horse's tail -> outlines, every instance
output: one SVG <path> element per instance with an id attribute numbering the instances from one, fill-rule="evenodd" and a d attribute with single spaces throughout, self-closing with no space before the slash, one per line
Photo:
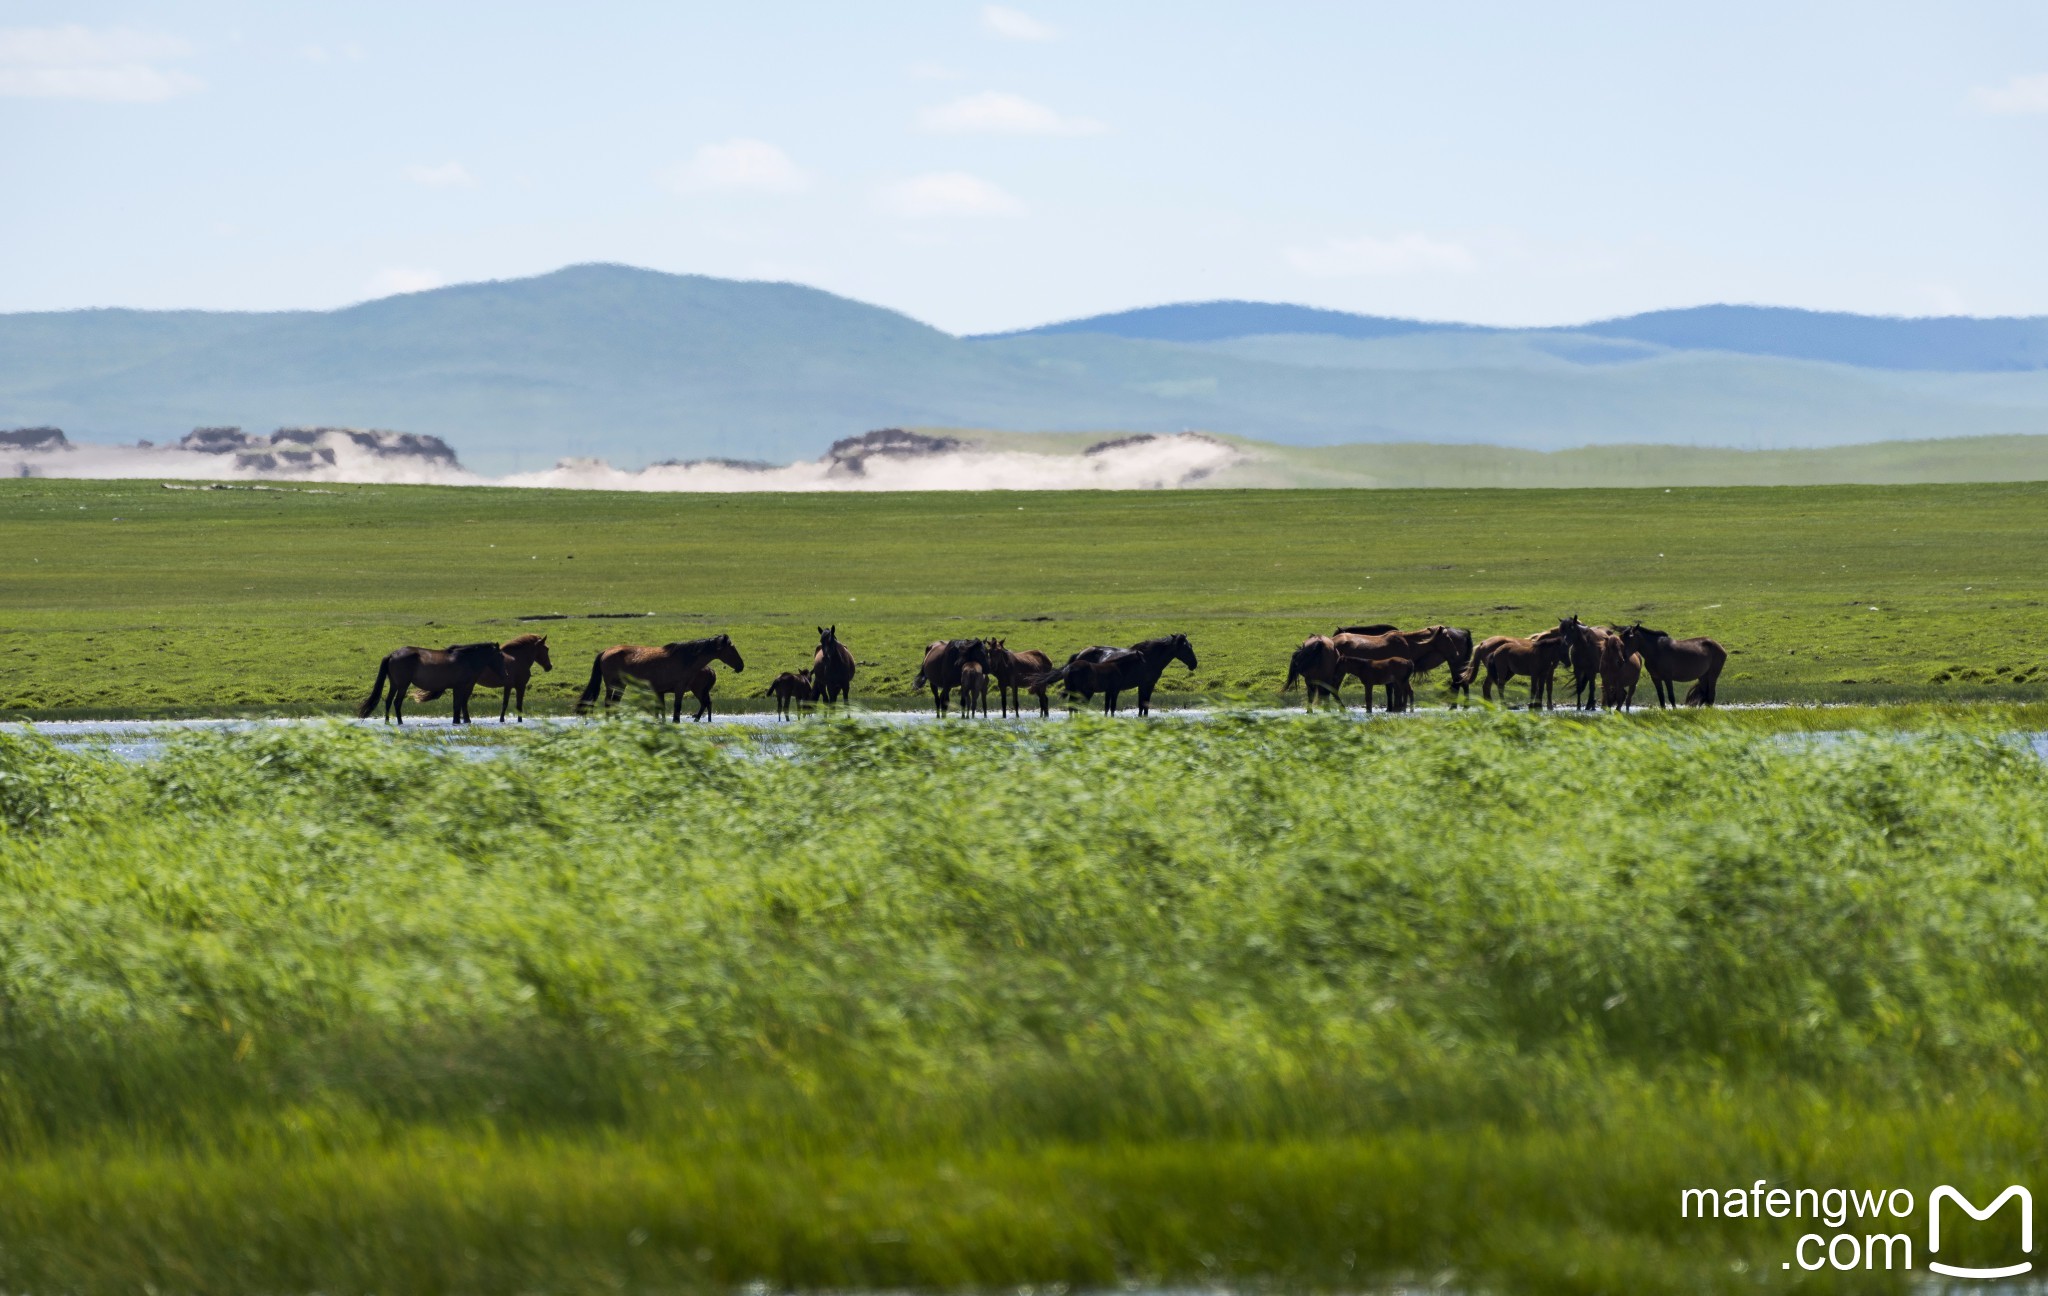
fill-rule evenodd
<path id="1" fill-rule="evenodd" d="M 1074 662 L 1070 662 L 1065 665 L 1030 676 L 1023 681 L 1025 688 L 1029 691 L 1042 694 L 1055 684 L 1064 682 Z"/>
<path id="2" fill-rule="evenodd" d="M 1712 655 L 1710 665 L 1688 692 L 1685 699 L 1686 705 L 1713 705 L 1716 699 L 1716 688 L 1719 675 L 1725 666 L 1726 652 L 1710 642 Z"/>
<path id="3" fill-rule="evenodd" d="M 387 655 L 380 663 L 373 687 L 368 697 L 358 708 L 358 718 L 367 718 L 373 714 L 383 695 L 390 672 L 390 660 Z"/>
<path id="4" fill-rule="evenodd" d="M 604 655 L 602 651 L 595 656 L 589 680 L 576 705 L 575 710 L 577 714 L 582 714 L 597 700 L 603 682 L 601 665 Z"/>
<path id="5" fill-rule="evenodd" d="M 1305 679 L 1304 660 L 1311 650 L 1305 646 L 1296 649 L 1291 655 L 1286 680 L 1281 691 L 1285 693 L 1291 691 L 1297 679 Z"/>

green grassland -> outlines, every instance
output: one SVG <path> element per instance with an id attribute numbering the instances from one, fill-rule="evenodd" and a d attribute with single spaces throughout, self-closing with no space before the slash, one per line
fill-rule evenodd
<path id="1" fill-rule="evenodd" d="M 1499 713 L 1392 726 L 1230 713 L 1198 724 L 806 725 L 760 735 L 629 722 L 520 733 L 488 760 L 458 759 L 423 735 L 319 725 L 189 737 L 145 765 L 0 736 L 0 1288 L 88 1293 L 859 1290 L 1144 1284 L 1586 1292 L 1799 1290 L 1830 1276 L 1781 1270 L 1809 1222 L 1681 1220 L 1684 1187 L 1992 1185 L 2027 1181 L 2048 1152 L 2039 1116 L 2048 1030 L 2048 766 L 2008 735 L 2039 718 L 1992 710 L 1970 726 L 1815 742 L 1761 737 L 1743 713 L 1558 724 Z M 1968 1264 L 2009 1237 L 1947 1235 L 1942 1259 Z M 1855 1273 L 1843 1290 L 1904 1290 L 1907 1273 Z"/>
<path id="2" fill-rule="evenodd" d="M 1277 702 L 1287 651 L 1304 635 L 1357 619 L 1464 624 L 1479 633 L 1528 633 L 1567 613 L 1718 637 L 1731 651 L 1724 700 L 2039 699 L 2048 642 L 2048 485 L 2029 484 L 1555 491 L 1264 491 L 739 495 L 628 494 L 373 486 L 293 490 L 169 491 L 156 482 L 0 481 L 0 712 L 24 716 L 343 711 L 365 695 L 379 655 L 395 647 L 548 632 L 560 666 L 529 701 L 537 711 L 568 708 L 597 648 L 731 631 L 750 669 L 720 684 L 721 705 L 757 696 L 776 671 L 807 664 L 817 623 L 837 623 L 862 664 L 856 701 L 901 705 L 928 640 L 986 632 L 1055 654 L 1177 630 L 1192 635 L 1203 665 L 1192 677 L 1176 666 L 1163 683 L 1180 701 Z"/>

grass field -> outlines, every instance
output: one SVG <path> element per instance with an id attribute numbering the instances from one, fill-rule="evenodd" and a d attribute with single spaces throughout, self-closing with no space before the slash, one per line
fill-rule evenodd
<path id="1" fill-rule="evenodd" d="M 422 738 L 328 725 L 193 737 L 139 766 L 0 734 L 0 1285 L 11 1292 L 618 1291 L 1244 1284 L 1363 1290 L 1395 1280 L 1475 1291 L 1789 1291 L 1830 1276 L 1781 1271 L 1807 1222 L 1681 1220 L 1681 1188 L 2022 1183 L 2048 1152 L 2038 1117 L 2048 1016 L 2048 766 L 2008 736 L 2039 717 L 1995 710 L 1909 738 L 1772 739 L 1773 716 L 1735 713 L 1557 725 L 1501 714 L 1367 728 L 1321 719 L 1226 716 L 1198 725 L 797 726 L 765 736 L 626 723 L 515 735 L 495 758 L 460 760 Z M 1943 1242 L 1952 1263 L 2011 1240 L 1961 1232 Z M 1856 1273 L 1845 1290 L 1903 1290 L 1907 1273 Z"/>
<path id="2" fill-rule="evenodd" d="M 529 701 L 539 711 L 568 708 L 598 647 L 732 632 L 750 669 L 720 684 L 721 706 L 757 696 L 776 671 L 807 664 L 816 624 L 836 622 L 862 663 L 855 700 L 900 705 L 929 639 L 990 632 L 1054 654 L 1176 630 L 1192 635 L 1203 665 L 1193 677 L 1174 667 L 1162 687 L 1185 700 L 1276 702 L 1286 653 L 1303 635 L 1356 619 L 1463 624 L 1483 633 L 1528 633 L 1567 613 L 1719 637 L 1732 652 L 1724 700 L 2040 699 L 2047 658 L 2048 484 L 1577 491 L 1355 491 L 696 496 L 344 486 L 311 492 L 166 490 L 158 483 L 7 480 L 0 495 L 0 714 L 340 713 L 366 694 L 377 658 L 392 647 L 549 632 L 560 667 Z M 650 613 L 651 619 L 589 620 L 595 614 Z"/>

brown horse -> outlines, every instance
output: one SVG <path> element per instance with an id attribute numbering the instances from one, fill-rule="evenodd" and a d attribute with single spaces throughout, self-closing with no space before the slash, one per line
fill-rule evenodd
<path id="1" fill-rule="evenodd" d="M 696 690 L 691 687 L 698 673 L 719 660 L 742 672 L 745 662 L 727 634 L 712 637 L 658 646 L 618 645 L 599 652 L 594 659 L 590 679 L 576 705 L 576 712 L 583 715 L 597 699 L 602 686 L 606 712 L 623 697 L 625 678 L 640 679 L 654 690 L 658 715 L 667 695 L 674 694 L 673 722 L 679 723 L 683 692 Z M 699 694 L 701 706 L 699 718 L 708 712 L 708 688 Z"/>
<path id="2" fill-rule="evenodd" d="M 1378 637 L 1400 634 L 1403 642 L 1417 649 L 1411 657 L 1414 675 L 1421 675 L 1441 665 L 1447 666 L 1453 707 L 1461 691 L 1459 680 L 1473 652 L 1473 639 L 1469 629 L 1446 626 L 1431 626 L 1419 631 L 1402 632 L 1392 625 L 1374 624 L 1359 626 L 1341 627 L 1333 633 L 1337 636 L 1350 635 Z M 1469 702 L 1469 690 L 1462 691 Z"/>
<path id="3" fill-rule="evenodd" d="M 1051 661 L 1045 653 L 1037 651 L 1014 651 L 1007 648 L 1005 639 L 987 640 L 988 671 L 998 689 L 1000 713 L 1007 717 L 1013 708 L 1021 715 L 1021 700 L 1018 695 L 1026 680 L 1051 672 Z M 1038 698 L 1041 717 L 1049 716 L 1049 700 L 1045 686 L 1024 688 Z"/>
<path id="4" fill-rule="evenodd" d="M 811 670 L 795 672 L 781 672 L 769 687 L 768 694 L 777 700 L 778 719 L 789 720 L 792 702 L 800 715 L 815 696 Z"/>
<path id="5" fill-rule="evenodd" d="M 1728 654 L 1718 642 L 1710 638 L 1698 637 L 1679 640 L 1664 632 L 1647 628 L 1638 622 L 1620 632 L 1624 646 L 1641 657 L 1643 670 L 1649 674 L 1657 691 L 1659 706 L 1677 705 L 1675 681 L 1697 681 L 1684 699 L 1686 705 L 1712 706 L 1716 702 L 1717 684 Z"/>
<path id="6" fill-rule="evenodd" d="M 958 684 L 960 691 L 960 707 L 962 716 L 986 717 L 986 694 L 988 690 L 988 678 L 986 669 L 982 661 L 968 660 L 960 664 Z"/>
<path id="7" fill-rule="evenodd" d="M 551 672 L 552 664 L 544 635 L 521 634 L 499 646 L 502 660 L 494 667 L 486 669 L 478 679 L 478 687 L 502 689 L 500 724 L 505 721 L 508 707 L 516 691 L 518 721 L 523 723 L 523 705 L 533 668 L 537 664 L 545 671 Z M 420 700 L 430 700 L 434 694 L 429 693 Z"/>
<path id="8" fill-rule="evenodd" d="M 1505 704 L 1508 683 L 1519 674 L 1530 679 L 1530 709 L 1547 708 L 1553 701 L 1554 674 L 1557 666 L 1567 662 L 1570 647 L 1564 637 L 1553 628 L 1527 638 L 1495 636 L 1483 641 L 1477 648 L 1461 679 L 1467 689 L 1475 677 L 1483 673 L 1482 698 L 1490 701 L 1495 686 L 1500 689 Z"/>
<path id="9" fill-rule="evenodd" d="M 692 717 L 694 721 L 708 722 L 713 714 L 711 695 L 717 680 L 716 672 L 705 667 L 683 682 L 682 690 L 695 696 L 699 705 Z M 659 706 L 659 696 L 657 696 L 657 709 Z"/>
<path id="10" fill-rule="evenodd" d="M 1641 656 L 1623 647 L 1619 633 L 1603 642 L 1600 669 L 1601 701 L 1602 707 L 1627 711 L 1633 704 L 1634 695 L 1640 679 L 1642 664 Z"/>
<path id="11" fill-rule="evenodd" d="M 1377 686 L 1386 689 L 1389 712 L 1404 710 L 1413 702 L 1409 681 L 1416 667 L 1410 659 L 1397 657 L 1370 658 L 1343 654 L 1333 636 L 1312 636 L 1291 654 L 1289 672 L 1281 692 L 1290 691 L 1297 677 L 1305 681 L 1306 709 L 1313 710 L 1317 696 L 1326 697 L 1341 710 L 1341 684 L 1346 674 L 1356 676 L 1365 688 L 1367 713 L 1371 712 L 1372 689 Z"/>
<path id="12" fill-rule="evenodd" d="M 1437 625 L 1418 631 L 1395 631 L 1374 635 L 1341 632 L 1331 638 L 1341 655 L 1370 661 L 1397 658 L 1408 660 L 1416 671 L 1422 669 L 1421 662 L 1428 661 L 1432 666 L 1448 660 L 1459 650 L 1458 636 L 1448 627 Z M 1389 694 L 1389 709 L 1398 709 L 1405 699 Z M 1366 705 L 1370 707 L 1370 684 Z M 1405 679 L 1400 688 L 1407 689 Z"/>
<path id="13" fill-rule="evenodd" d="M 988 666 L 988 653 L 986 643 L 980 639 L 935 640 L 928 646 L 913 685 L 914 691 L 927 687 L 931 690 L 937 714 L 942 717 L 946 714 L 951 690 L 960 685 L 962 669 L 970 663 L 977 665 L 985 674 Z"/>
<path id="14" fill-rule="evenodd" d="M 1561 619 L 1555 630 L 1567 639 L 1574 686 L 1574 706 L 1580 709 L 1596 709 L 1600 703 L 1595 687 L 1602 675 L 1602 664 L 1610 643 L 1619 648 L 1620 634 L 1608 627 L 1585 625 L 1575 614 Z"/>
<path id="15" fill-rule="evenodd" d="M 818 627 L 819 643 L 814 652 L 812 674 L 818 701 L 827 704 L 850 699 L 850 687 L 857 667 L 852 652 L 837 638 L 836 624 L 830 627 Z"/>
<path id="16" fill-rule="evenodd" d="M 428 696 L 437 696 L 444 691 L 453 691 L 454 724 L 470 723 L 469 700 L 483 674 L 501 664 L 500 646 L 494 643 L 471 643 L 438 650 L 408 646 L 392 651 L 382 659 L 372 690 L 357 712 L 358 718 L 367 718 L 374 712 L 389 682 L 390 692 L 384 708 L 387 722 L 403 723 L 403 707 L 408 692 L 416 686 Z"/>
<path id="17" fill-rule="evenodd" d="M 1086 699 L 1103 693 L 1105 714 L 1116 713 L 1118 694 L 1130 688 L 1138 692 L 1138 714 L 1149 715 L 1149 701 L 1165 668 L 1177 659 L 1187 665 L 1191 672 L 1197 668 L 1196 656 L 1188 636 L 1177 633 L 1141 642 L 1125 649 L 1096 645 L 1073 655 L 1063 667 L 1032 677 L 1027 683 L 1034 693 L 1055 683 L 1063 684 L 1069 694 Z"/>

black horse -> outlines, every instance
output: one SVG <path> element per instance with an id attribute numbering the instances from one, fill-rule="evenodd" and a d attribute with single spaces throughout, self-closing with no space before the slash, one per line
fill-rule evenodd
<path id="1" fill-rule="evenodd" d="M 437 650 L 408 646 L 395 650 L 383 657 L 369 697 L 359 706 L 357 716 L 367 718 L 375 711 L 388 683 L 391 691 L 384 705 L 386 721 L 402 724 L 404 705 L 408 691 L 417 686 L 430 698 L 444 691 L 453 691 L 453 724 L 470 723 L 470 698 L 484 672 L 499 670 L 503 661 L 498 643 L 470 643 Z"/>
<path id="2" fill-rule="evenodd" d="M 1644 671 L 1650 675 L 1661 707 L 1678 705 L 1675 681 L 1697 681 L 1684 698 L 1685 705 L 1713 705 L 1716 700 L 1718 679 L 1725 666 L 1728 653 L 1717 641 L 1703 636 L 1679 640 L 1664 632 L 1648 628 L 1638 622 L 1619 631 L 1626 650 L 1640 655 Z"/>
<path id="3" fill-rule="evenodd" d="M 1151 696 L 1164 669 L 1175 660 L 1185 663 L 1191 672 L 1197 669 L 1197 657 L 1187 636 L 1179 633 L 1147 640 L 1123 649 L 1104 646 L 1094 646 L 1073 655 L 1064 666 L 1033 678 L 1028 685 L 1035 690 L 1058 682 L 1070 693 L 1087 700 L 1099 692 L 1104 696 L 1104 714 L 1115 714 L 1119 693 L 1132 688 L 1138 692 L 1138 715 L 1148 715 Z"/>
<path id="4" fill-rule="evenodd" d="M 932 642 L 928 647 L 913 685 L 914 691 L 930 687 L 937 714 L 942 717 L 947 713 L 950 691 L 960 685 L 963 667 L 970 662 L 980 665 L 986 674 L 991 665 L 986 642 L 978 638 Z"/>

